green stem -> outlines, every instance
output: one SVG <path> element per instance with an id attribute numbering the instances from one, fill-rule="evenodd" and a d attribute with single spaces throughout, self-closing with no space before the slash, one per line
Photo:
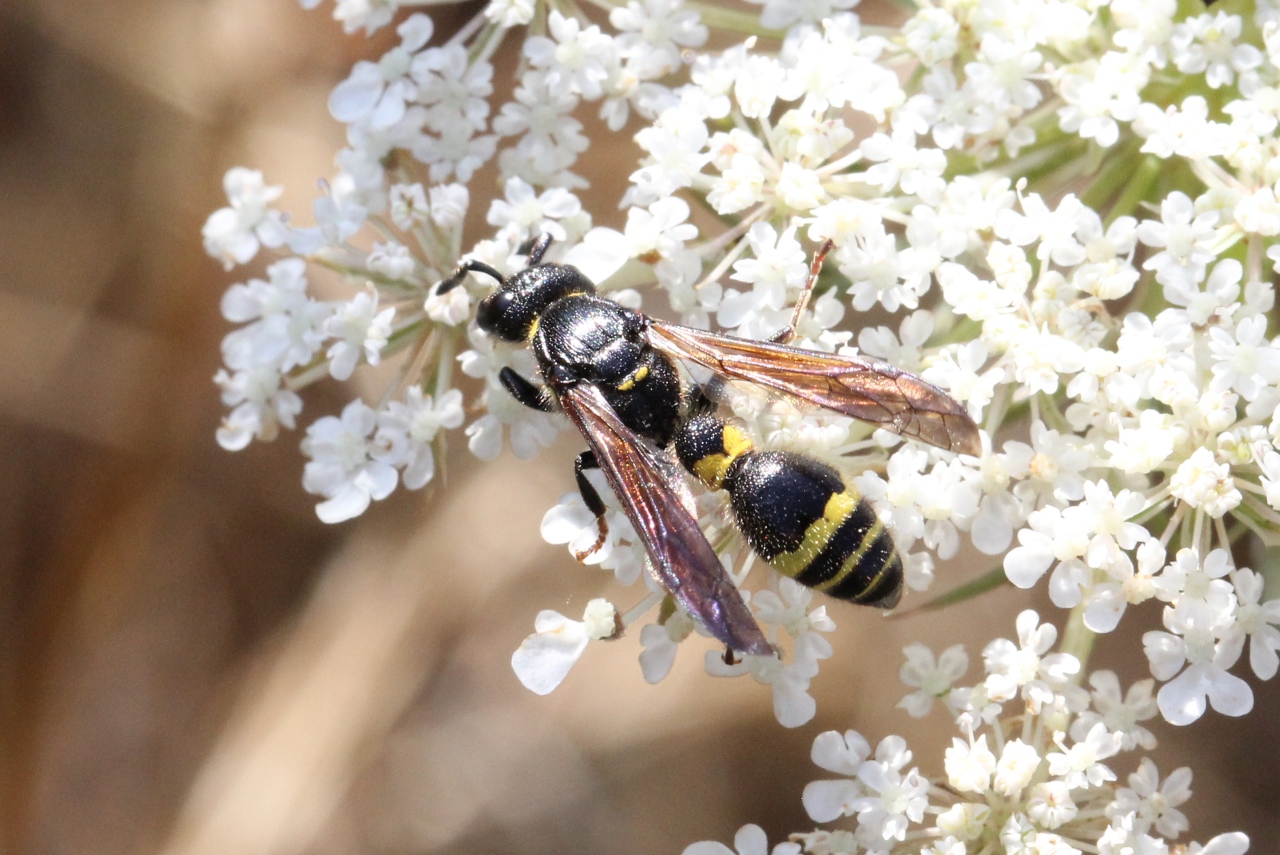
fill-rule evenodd
<path id="1" fill-rule="evenodd" d="M 1078 685 L 1084 675 L 1087 662 L 1096 638 L 1096 634 L 1085 626 L 1084 622 L 1085 604 L 1081 603 L 1071 610 L 1063 634 L 1063 638 L 1059 648 L 1061 652 L 1068 653 L 1076 657 L 1080 662 L 1080 671 L 1074 676 L 1072 681 Z"/>
<path id="2" fill-rule="evenodd" d="M 1141 143 L 1137 140 L 1133 140 L 1115 155 L 1111 165 L 1101 173 L 1080 196 L 1082 203 L 1095 210 L 1100 209 L 1122 189 L 1127 178 L 1132 174 L 1132 159 L 1136 156 Z"/>
<path id="3" fill-rule="evenodd" d="M 1109 225 L 1120 217 L 1134 213 L 1140 204 L 1150 195 L 1162 168 L 1162 160 L 1152 155 L 1147 155 L 1141 159 L 1137 168 L 1112 207 L 1108 212 L 1105 222 Z"/>
<path id="4" fill-rule="evenodd" d="M 704 24 L 710 28 L 780 40 L 785 36 L 784 32 L 765 28 L 761 25 L 757 14 L 724 8 L 693 0 L 686 3 L 684 7 L 698 12 Z"/>

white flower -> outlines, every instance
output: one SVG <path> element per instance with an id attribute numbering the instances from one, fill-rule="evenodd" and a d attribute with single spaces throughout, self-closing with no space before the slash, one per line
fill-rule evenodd
<path id="1" fill-rule="evenodd" d="M 367 122 L 372 129 L 389 129 L 405 116 L 407 102 L 415 96 L 415 86 L 408 76 L 414 53 L 429 41 L 433 33 L 433 24 L 429 17 L 419 13 L 409 17 L 396 29 L 402 38 L 401 44 L 387 52 L 377 64 L 363 60 L 356 63 L 350 75 L 331 92 L 328 108 L 335 119 L 348 124 Z"/>
<path id="2" fill-rule="evenodd" d="M 1115 773 L 1100 762 L 1114 755 L 1120 750 L 1121 740 L 1119 734 L 1110 733 L 1104 723 L 1099 722 L 1090 729 L 1083 740 L 1078 740 L 1069 749 L 1065 744 L 1063 732 L 1056 733 L 1054 742 L 1062 752 L 1051 752 L 1046 755 L 1051 775 L 1060 776 L 1068 788 L 1080 788 L 1097 787 L 1108 781 L 1115 780 Z"/>
<path id="3" fill-rule="evenodd" d="M 1242 568 L 1231 575 L 1238 602 L 1236 622 L 1240 629 L 1248 635 L 1250 644 L 1250 665 L 1256 676 L 1265 680 L 1273 678 L 1276 674 L 1280 661 L 1276 652 L 1280 647 L 1280 600 L 1273 599 L 1264 603 L 1260 602 L 1263 591 L 1263 577 L 1247 568 Z"/>
<path id="4" fill-rule="evenodd" d="M 362 354 L 368 364 L 375 365 L 379 363 L 381 350 L 387 343 L 391 330 L 391 321 L 395 314 L 394 306 L 378 312 L 378 293 L 372 289 L 358 293 L 351 301 L 339 305 L 334 314 L 325 321 L 325 333 L 339 340 L 328 348 L 326 355 L 330 361 L 330 374 L 337 380 L 349 379 Z"/>
<path id="5" fill-rule="evenodd" d="M 443 229 L 450 230 L 460 229 L 470 201 L 469 191 L 464 184 L 433 185 L 430 190 L 430 201 L 431 219 L 433 223 Z"/>
<path id="6" fill-rule="evenodd" d="M 489 0 L 484 9 L 485 16 L 503 28 L 509 28 L 528 24 L 532 19 L 535 9 L 535 0 Z"/>
<path id="7" fill-rule="evenodd" d="M 403 437 L 404 447 L 402 454 L 393 459 L 394 465 L 403 468 L 402 479 L 406 488 L 418 490 L 431 480 L 434 474 L 434 458 L 431 444 L 441 428 L 450 429 L 459 427 L 463 421 L 462 392 L 457 389 L 449 389 L 436 402 L 431 395 L 425 395 L 420 385 L 415 385 L 406 390 L 404 401 L 390 401 L 385 410 L 379 413 L 379 436 L 390 442 L 392 436 Z"/>
<path id="8" fill-rule="evenodd" d="M 1055 689 L 1062 687 L 1071 676 L 1079 671 L 1079 661 L 1069 654 L 1059 653 L 1045 655 L 1057 640 L 1057 628 L 1050 624 L 1039 624 L 1039 617 L 1034 610 L 1025 610 L 1019 614 L 1016 623 L 1020 643 L 1017 647 L 1008 639 L 997 639 L 988 644 L 982 653 L 988 674 L 984 684 L 991 699 L 998 702 L 1008 701 L 1020 693 L 1034 710 L 1053 699 Z"/>
<path id="9" fill-rule="evenodd" d="M 1201 446 L 1181 463 L 1170 481 L 1171 494 L 1194 508 L 1203 507 L 1210 516 L 1220 518 L 1239 504 L 1242 497 L 1229 473 L 1231 468 L 1226 464 L 1216 463 L 1213 452 Z"/>
<path id="10" fill-rule="evenodd" d="M 699 48 L 707 41 L 708 29 L 701 22 L 697 12 L 685 8 L 680 0 L 630 0 L 625 7 L 615 7 L 610 13 L 610 22 L 620 33 L 616 41 L 619 53 L 631 62 L 637 74 L 645 78 L 659 77 L 676 69 L 680 65 L 682 48 Z"/>
<path id="11" fill-rule="evenodd" d="M 1121 735 L 1121 750 L 1132 750 L 1139 747 L 1149 751 L 1156 747 L 1155 737 L 1138 723 L 1156 717 L 1158 710 L 1153 693 L 1154 681 L 1148 679 L 1135 682 L 1122 698 L 1117 676 L 1112 671 L 1096 671 L 1089 676 L 1094 710 L 1086 710 L 1080 713 L 1072 724 L 1070 732 L 1073 739 L 1079 741 L 1084 739 L 1095 724 L 1104 723 L 1109 731 Z"/>
<path id="12" fill-rule="evenodd" d="M 261 245 L 278 246 L 283 240 L 283 223 L 278 214 L 267 209 L 267 205 L 282 195 L 283 187 L 265 185 L 262 171 L 239 167 L 228 170 L 222 183 L 231 206 L 215 211 L 204 224 L 202 232 L 206 252 L 223 263 L 224 267 L 229 270 L 236 264 L 245 264 L 254 257 Z"/>
<path id="13" fill-rule="evenodd" d="M 487 62 L 479 62 L 469 66 L 465 48 L 457 44 L 447 44 L 441 47 L 425 50 L 415 56 L 410 71 L 417 88 L 417 102 L 428 108 L 425 117 L 426 124 L 434 130 L 442 131 L 451 123 L 464 123 L 476 131 L 483 131 L 490 108 L 487 100 L 493 91 L 492 83 L 493 67 Z"/>
<path id="14" fill-rule="evenodd" d="M 415 271 L 415 261 L 408 248 L 402 244 L 392 241 L 375 243 L 366 260 L 366 266 L 371 271 L 392 279 L 408 280 Z"/>
<path id="15" fill-rule="evenodd" d="M 427 196 L 422 184 L 418 183 L 408 184 L 396 183 L 389 188 L 389 210 L 392 221 L 398 228 L 408 231 L 415 226 L 425 222 L 429 214 Z"/>
<path id="16" fill-rule="evenodd" d="M 309 426 L 301 449 L 310 459 L 304 470 L 303 487 L 309 492 L 325 496 L 326 500 L 316 506 L 316 513 L 322 521 L 333 524 L 353 518 L 363 513 L 372 500 L 381 500 L 394 491 L 398 478 L 396 469 L 379 455 L 380 449 L 370 440 L 377 424 L 377 413 L 357 398 L 344 408 L 341 418 L 326 415 Z"/>
<path id="17" fill-rule="evenodd" d="M 466 288 L 456 287 L 442 294 L 438 293 L 437 289 L 432 289 L 423 304 L 423 308 L 429 318 L 438 323 L 454 326 L 462 325 L 471 319 L 473 302 L 471 296 Z"/>
<path id="18" fill-rule="evenodd" d="M 1035 822 L 1048 829 L 1055 829 L 1069 822 L 1076 817 L 1079 810 L 1069 795 L 1070 786 L 1062 781 L 1048 781 L 1037 784 L 1031 789 L 1027 803 L 1027 814 Z"/>
<path id="19" fill-rule="evenodd" d="M 344 30 L 348 35 L 363 27 L 369 35 L 392 21 L 399 8 L 405 0 L 336 0 L 333 16 L 335 20 L 342 22 Z M 305 8 L 313 8 L 319 0 L 300 0 Z"/>
<path id="20" fill-rule="evenodd" d="M 761 25 L 767 28 L 778 29 L 786 29 L 799 22 L 818 23 L 842 10 L 847 10 L 858 4 L 859 0 L 812 0 L 804 3 L 784 2 L 784 0 L 749 0 L 763 6 L 760 17 Z"/>
<path id="21" fill-rule="evenodd" d="M 898 737 L 890 736 L 881 741 L 876 751 L 875 760 L 864 761 L 859 768 L 858 778 L 865 788 L 866 795 L 854 801 L 851 806 L 857 813 L 859 824 L 868 830 L 872 837 L 881 840 L 904 840 L 909 823 L 922 821 L 928 805 L 928 782 L 914 767 L 904 775 L 900 770 L 911 760 L 911 752 L 907 751 L 905 741 Z"/>
<path id="22" fill-rule="evenodd" d="M 1039 751 L 1033 746 L 1024 742 L 1020 739 L 1015 739 L 1006 743 L 994 770 L 993 789 L 998 793 L 1011 798 L 1016 797 L 1031 781 L 1042 761 Z"/>
<path id="23" fill-rule="evenodd" d="M 552 38 L 533 36 L 526 38 L 523 51 L 533 66 L 546 71 L 548 84 L 557 91 L 572 92 L 593 100 L 603 93 L 602 87 L 617 59 L 612 39 L 594 25 L 583 28 L 578 18 L 564 16 L 554 8 L 546 20 Z"/>
<path id="24" fill-rule="evenodd" d="M 569 236 L 561 221 L 578 215 L 581 211 L 581 202 L 570 192 L 562 188 L 551 188 L 538 195 L 530 184 L 517 177 L 508 178 L 504 188 L 505 200 L 495 200 L 491 205 L 487 219 L 490 224 L 500 228 L 498 238 L 516 242 L 545 233 L 551 234 L 556 240 L 564 241 Z"/>
<path id="25" fill-rule="evenodd" d="M 599 640 L 613 637 L 618 631 L 618 615 L 614 606 L 605 600 L 597 598 L 588 602 L 582 621 L 574 621 L 552 610 L 545 610 L 539 613 L 535 621 L 535 633 L 527 637 L 511 658 L 512 667 L 521 683 L 528 689 L 539 695 L 549 694 L 562 682 L 575 662 L 580 658 L 590 640 Z"/>
<path id="26" fill-rule="evenodd" d="M 931 66 L 949 58 L 957 52 L 958 46 L 959 24 L 947 9 L 928 7 L 921 9 L 902 26 L 902 33 L 907 47 L 918 56 L 925 65 Z"/>
<path id="27" fill-rule="evenodd" d="M 437 136 L 423 134 L 416 139 L 412 148 L 413 157 L 430 166 L 430 179 L 435 182 L 443 182 L 454 176 L 460 182 L 469 181 L 474 173 L 494 155 L 498 139 L 492 135 L 476 135 L 472 126 L 462 120 L 442 125 Z"/>
<path id="28" fill-rule="evenodd" d="M 1146 63 L 1127 53 L 1111 51 L 1104 54 L 1100 60 L 1090 60 L 1069 66 L 1063 71 L 1058 90 L 1068 105 L 1057 110 L 1062 129 L 1078 133 L 1083 139 L 1094 139 L 1103 147 L 1114 145 L 1120 135 L 1117 121 L 1133 121 L 1140 103 L 1139 91 L 1145 88 L 1150 73 Z"/>
<path id="29" fill-rule="evenodd" d="M 1170 40 L 1173 60 L 1179 71 L 1190 74 L 1203 73 L 1209 86 L 1216 89 L 1233 82 L 1237 73 L 1251 70 L 1262 62 L 1262 54 L 1256 47 L 1247 44 L 1235 45 L 1233 41 L 1241 35 L 1241 17 L 1220 12 L 1215 15 L 1205 14 L 1186 20 L 1175 27 Z"/>
<path id="30" fill-rule="evenodd" d="M 797 842 L 783 842 L 774 846 L 771 852 L 768 847 L 766 834 L 758 825 L 749 824 L 741 827 L 735 835 L 733 851 L 719 842 L 703 841 L 692 844 L 684 849 L 682 855 L 800 855 L 802 848 Z"/>
<path id="31" fill-rule="evenodd" d="M 755 680 L 771 686 L 775 718 L 785 727 L 797 727 L 811 721 L 816 712 L 816 701 L 808 692 L 811 679 L 817 675 L 820 661 L 831 657 L 833 651 L 830 643 L 818 633 L 834 631 L 835 625 L 827 615 L 825 605 L 807 612 L 813 597 L 812 591 L 789 578 L 782 578 L 779 583 L 780 596 L 770 591 L 759 591 L 752 599 L 760 623 L 782 627 L 793 639 L 792 661 L 784 662 L 777 656 L 747 656 L 737 665 L 728 665 L 717 651 L 706 651 L 704 665 L 708 673 L 714 676 L 734 676 L 749 672 Z"/>
<path id="32" fill-rule="evenodd" d="M 1184 767 L 1175 770 L 1161 785 L 1157 767 L 1149 758 L 1143 757 L 1136 772 L 1128 776 L 1129 787 L 1117 787 L 1115 800 L 1107 809 L 1107 816 L 1112 819 L 1131 813 L 1135 814 L 1134 828 L 1140 833 L 1145 833 L 1153 827 L 1164 837 L 1176 839 L 1190 827 L 1184 814 L 1176 809 L 1190 798 L 1191 769 Z"/>
<path id="33" fill-rule="evenodd" d="M 1266 339 L 1266 316 L 1258 315 L 1241 319 L 1233 334 L 1217 326 L 1209 330 L 1209 349 L 1215 361 L 1212 366 L 1213 378 L 1211 388 L 1218 391 L 1233 389 L 1248 401 L 1256 400 L 1267 386 L 1280 382 L 1280 350 L 1272 346 Z"/>
<path id="34" fill-rule="evenodd" d="M 1169 681 L 1158 691 L 1157 700 L 1162 716 L 1173 724 L 1188 724 L 1202 717 L 1208 705 L 1224 715 L 1238 716 L 1247 713 L 1253 707 L 1253 696 L 1248 684 L 1227 671 L 1239 657 L 1243 640 L 1230 615 L 1206 601 L 1192 598 L 1181 598 L 1177 605 L 1164 608 L 1164 623 L 1169 632 L 1151 631 L 1144 634 L 1144 646 L 1154 677 Z"/>
<path id="35" fill-rule="evenodd" d="M 695 621 L 682 609 L 676 609 L 663 624 L 653 624 L 643 627 L 640 634 L 640 639 L 643 649 L 639 656 L 643 677 L 651 684 L 659 682 L 666 676 L 673 664 L 679 644 L 685 640 L 695 629 Z"/>
<path id="36" fill-rule="evenodd" d="M 587 478 L 597 490 L 607 508 L 605 519 L 607 533 L 603 542 L 598 545 L 600 532 L 598 522 L 578 492 L 567 494 L 544 515 L 540 528 L 543 539 L 552 544 L 566 544 L 570 553 L 589 566 L 598 565 L 603 569 L 612 571 L 620 584 L 631 585 L 637 580 L 646 560 L 644 548 L 627 517 L 617 506 L 616 498 L 599 472 L 587 472 Z M 674 633 L 681 625 L 678 621 L 672 628 Z"/>
<path id="37" fill-rule="evenodd" d="M 1175 191 L 1165 198 L 1161 206 L 1162 221 L 1147 220 L 1138 225 L 1137 236 L 1144 244 L 1162 249 L 1143 264 L 1144 269 L 1156 271 L 1157 280 L 1164 285 L 1172 283 L 1189 288 L 1203 279 L 1208 262 L 1216 258 L 1211 246 L 1218 215 L 1213 211 L 1197 214 L 1191 199 L 1183 193 Z"/>
<path id="38" fill-rule="evenodd" d="M 794 235 L 794 226 L 780 235 L 769 225 L 757 222 L 745 236 L 752 249 L 753 257 L 735 262 L 731 279 L 752 285 L 754 290 L 747 292 L 728 290 L 721 301 L 717 320 L 724 326 L 735 329 L 739 336 L 751 338 L 764 338 L 781 328 L 789 321 L 788 295 L 805 284 L 808 266 L 804 252 Z"/>
<path id="39" fill-rule="evenodd" d="M 873 135 L 862 142 L 860 149 L 864 157 L 877 165 L 869 167 L 862 178 L 885 194 L 898 185 L 904 194 L 915 195 L 927 204 L 937 204 L 946 185 L 942 177 L 946 164 L 946 154 L 936 148 L 917 148 L 914 133 L 909 129 L 895 129 L 892 136 L 882 133 Z"/>
<path id="40" fill-rule="evenodd" d="M 295 418 L 302 408 L 302 401 L 295 392 L 282 387 L 283 377 L 275 367 L 268 365 L 246 365 L 237 369 L 233 365 L 234 374 L 221 368 L 213 378 L 220 388 L 222 402 L 234 409 L 223 420 L 216 433 L 217 443 L 228 452 L 242 450 L 255 438 L 264 441 L 274 440 L 281 425 L 289 429 L 295 427 Z"/>
<path id="41" fill-rule="evenodd" d="M 358 232 L 367 219 L 368 210 L 353 199 L 347 198 L 337 199 L 329 192 L 314 199 L 313 214 L 317 225 L 310 228 L 289 228 L 286 237 L 290 250 L 300 255 L 311 255 L 326 247 L 336 247 Z"/>
<path id="42" fill-rule="evenodd" d="M 1164 287 L 1165 296 L 1173 305 L 1186 307 L 1188 318 L 1193 325 L 1204 326 L 1212 318 L 1225 316 L 1232 311 L 1240 292 L 1239 282 L 1243 274 L 1243 266 L 1235 259 L 1224 259 L 1216 264 L 1206 283 L 1203 292 L 1196 288 L 1188 288 L 1183 281 L 1172 282 Z"/>
<path id="43" fill-rule="evenodd" d="M 296 258 L 288 258 L 267 267 L 268 281 L 253 279 L 230 287 L 221 300 L 222 315 L 228 320 L 247 324 L 227 335 L 222 344 L 223 355 L 229 367 L 246 368 L 250 366 L 275 367 L 280 373 L 308 364 L 324 340 L 324 325 L 332 310 L 331 305 L 317 301 L 308 296 L 304 260 Z"/>
<path id="44" fill-rule="evenodd" d="M 968 657 L 961 644 L 954 645 L 943 651 L 936 661 L 933 652 L 923 644 L 913 643 L 904 648 L 905 661 L 899 672 L 900 680 L 909 687 L 914 687 L 919 690 L 904 697 L 897 706 L 904 709 L 914 718 L 925 717 L 931 710 L 935 699 L 945 699 L 950 691 L 952 684 L 964 674 L 968 667 Z"/>
<path id="45" fill-rule="evenodd" d="M 997 759 L 987 746 L 986 735 L 982 734 L 976 741 L 953 738 L 951 747 L 946 750 L 944 765 L 950 786 L 960 792 L 982 793 L 989 789 L 991 777 L 995 770 Z"/>

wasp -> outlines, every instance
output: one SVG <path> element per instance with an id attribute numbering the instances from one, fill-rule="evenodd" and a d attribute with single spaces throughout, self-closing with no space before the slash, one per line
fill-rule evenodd
<path id="1" fill-rule="evenodd" d="M 584 472 L 600 469 L 644 545 L 656 577 L 673 598 L 732 652 L 767 656 L 775 653 L 697 522 L 680 464 L 710 488 L 727 491 L 735 522 L 753 549 L 782 573 L 838 598 L 888 608 L 898 602 L 903 568 L 889 535 L 867 501 L 832 467 L 804 454 L 755 450 L 743 431 L 711 413 L 706 394 L 683 380 L 676 359 L 709 369 L 717 382 L 741 380 L 794 399 L 881 426 L 945 449 L 976 456 L 981 450 L 978 429 L 963 406 L 923 379 L 876 360 L 799 349 L 790 344 L 831 242 L 817 252 L 789 325 L 767 341 L 748 340 L 668 323 L 599 297 L 594 283 L 572 265 L 542 262 L 553 238 L 545 233 L 527 246 L 527 267 L 509 277 L 478 260 L 467 260 L 437 288 L 439 294 L 459 285 L 469 271 L 486 275 L 499 284 L 477 307 L 476 324 L 493 338 L 531 346 L 544 385 L 537 385 L 506 366 L 499 374 L 500 383 L 520 403 L 543 412 L 564 411 L 590 447 L 575 459 L 575 479 L 585 504 L 596 517 L 599 539 L 579 560 L 601 546 L 606 538 L 605 505 Z"/>

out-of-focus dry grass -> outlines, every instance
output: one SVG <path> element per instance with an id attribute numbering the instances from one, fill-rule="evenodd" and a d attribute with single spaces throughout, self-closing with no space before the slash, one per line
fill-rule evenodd
<path id="1" fill-rule="evenodd" d="M 302 464 L 293 438 L 230 456 L 212 442 L 220 410 L 210 379 L 218 364 L 218 297 L 231 279 L 201 253 L 198 227 L 221 201 L 220 177 L 231 164 L 254 165 L 288 188 L 284 206 L 303 215 L 343 136 L 324 108 L 327 92 L 369 45 L 289 0 L 86 0 L 12 0 L 0 9 L 0 523 L 0 853 L 275 853 L 546 852 L 675 853 L 693 839 L 728 838 L 743 821 L 760 821 L 773 836 L 808 826 L 799 804 L 812 736 L 825 727 L 856 727 L 873 738 L 900 731 L 916 742 L 918 759 L 938 758 L 949 733 L 896 715 L 898 651 L 909 640 L 978 647 L 995 634 L 1010 635 L 1015 611 L 1038 600 L 1007 589 L 954 612 L 893 622 L 842 609 L 836 659 L 818 679 L 819 720 L 795 732 L 773 722 L 767 690 L 744 681 L 712 681 L 689 650 L 665 683 L 647 687 L 634 664 L 635 641 L 593 648 L 560 690 L 545 699 L 524 692 L 509 670 L 509 657 L 543 606 L 574 613 L 609 581 L 538 540 L 539 516 L 570 486 L 571 440 L 533 462 L 480 465 L 464 452 L 451 455 L 448 482 L 431 501 L 400 493 L 351 526 L 322 527 L 298 484 Z M 1262 686 L 1255 714 L 1237 723 L 1212 716 L 1188 732 L 1162 728 L 1161 769 L 1192 761 L 1198 790 L 1191 814 L 1200 836 L 1239 826 L 1252 833 L 1256 852 L 1277 852 L 1277 689 Z M 1143 672 L 1137 624 L 1122 638 L 1103 638 L 1098 656 L 1131 680 Z M 597 217 L 607 220 L 626 176 L 606 155 L 583 170 L 595 181 Z M 308 414 L 335 410 L 345 392 L 323 387 L 308 394 Z M 470 8 L 440 7 L 436 22 L 446 31 Z M 958 577 L 983 570 L 977 560 L 950 572 Z M 482 234 L 484 204 L 477 201 L 472 220 Z"/>

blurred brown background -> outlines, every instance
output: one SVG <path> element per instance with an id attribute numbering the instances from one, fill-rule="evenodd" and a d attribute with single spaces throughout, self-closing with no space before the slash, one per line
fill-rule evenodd
<path id="1" fill-rule="evenodd" d="M 301 488 L 297 435 L 233 455 L 216 447 L 219 295 L 233 280 L 200 249 L 202 220 L 222 203 L 221 176 L 230 165 L 254 165 L 287 189 L 282 205 L 306 221 L 317 178 L 328 175 L 343 133 L 325 110 L 327 92 L 372 45 L 343 35 L 328 6 L 307 14 L 292 0 L 10 0 L 0 7 L 0 519 L 0 852 L 204 855 L 275 853 L 678 853 L 689 841 L 730 838 L 740 823 L 759 821 L 771 837 L 812 827 L 799 804 L 803 783 L 823 775 L 807 759 L 816 732 L 855 726 L 873 740 L 897 731 L 913 741 L 918 763 L 937 772 L 950 730 L 937 719 L 907 723 L 894 710 L 902 644 L 966 642 L 973 656 L 992 635 L 1012 635 L 1012 615 L 1029 604 L 1062 616 L 1032 595 L 1006 590 L 945 614 L 891 622 L 838 606 L 837 655 L 815 682 L 819 719 L 794 732 L 775 724 L 766 687 L 706 677 L 691 645 L 665 683 L 647 687 L 636 664 L 637 640 L 593 647 L 557 693 L 540 699 L 517 684 L 508 661 L 541 607 L 577 615 L 588 598 L 615 590 L 607 573 L 581 566 L 537 536 L 541 513 L 571 487 L 572 437 L 533 462 L 478 463 L 455 441 L 447 486 L 430 500 L 399 492 L 354 524 L 325 528 Z M 1197 779 L 1190 814 L 1198 837 L 1242 827 L 1260 852 L 1277 852 L 1277 690 L 1258 686 L 1258 711 L 1238 722 L 1211 715 L 1188 731 L 1158 726 L 1161 771 L 1191 762 Z M 1150 608 L 1119 637 L 1102 639 L 1097 657 L 1132 681 L 1146 670 L 1138 634 L 1159 619 Z M 628 171 L 588 160 L 596 220 L 609 223 Z M 348 391 L 322 385 L 308 393 L 306 419 L 337 410 Z M 452 30 L 477 6 L 436 8 L 437 32 Z M 961 581 L 989 566 L 976 560 L 946 570 L 945 582 Z M 473 201 L 474 237 L 482 235 L 486 201 Z"/>

